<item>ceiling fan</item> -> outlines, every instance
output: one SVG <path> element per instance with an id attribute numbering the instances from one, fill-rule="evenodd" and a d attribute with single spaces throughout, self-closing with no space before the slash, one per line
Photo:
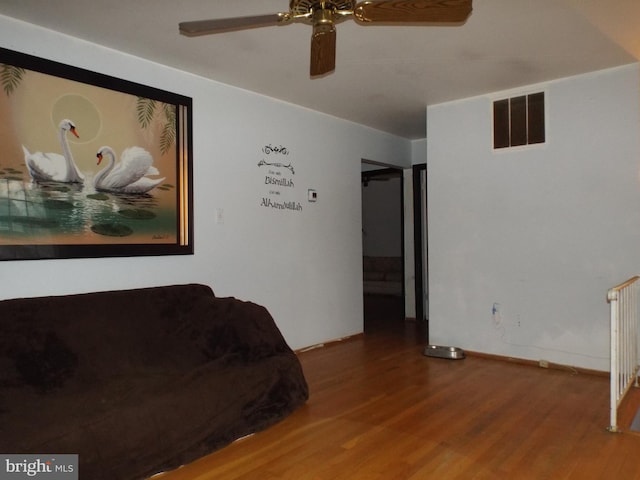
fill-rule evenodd
<path id="1" fill-rule="evenodd" d="M 472 10 L 472 0 L 376 0 L 357 2 L 353 0 L 290 0 L 289 12 L 262 15 L 183 22 L 179 24 L 179 33 L 190 37 L 259 27 L 290 24 L 296 22 L 313 25 L 311 43 L 310 76 L 323 75 L 335 70 L 336 34 L 336 24 L 350 17 L 362 25 L 374 24 L 389 25 L 399 24 L 460 25 L 465 22 Z"/>

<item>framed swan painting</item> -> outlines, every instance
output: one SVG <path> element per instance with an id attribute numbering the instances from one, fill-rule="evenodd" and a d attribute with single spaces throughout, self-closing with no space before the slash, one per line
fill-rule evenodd
<path id="1" fill-rule="evenodd" d="M 0 132 L 0 260 L 8 260 L 151 255 L 173 255 L 193 253 L 191 98 L 117 78 L 0 48 L 0 120 L 3 126 Z"/>

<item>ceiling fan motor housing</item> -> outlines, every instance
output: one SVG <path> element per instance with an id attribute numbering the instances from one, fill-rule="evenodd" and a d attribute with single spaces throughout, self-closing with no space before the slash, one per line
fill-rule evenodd
<path id="1" fill-rule="evenodd" d="M 325 1 L 315 0 L 290 0 L 290 11 L 292 15 L 299 18 L 306 17 L 311 24 L 318 25 L 334 23 L 347 18 L 344 14 L 351 14 L 356 4 L 356 0 L 329 0 Z M 338 16 L 333 14 L 338 12 Z"/>

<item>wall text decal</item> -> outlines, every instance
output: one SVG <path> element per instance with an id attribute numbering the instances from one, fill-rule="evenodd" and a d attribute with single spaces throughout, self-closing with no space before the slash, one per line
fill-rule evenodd
<path id="1" fill-rule="evenodd" d="M 264 155 L 271 157 L 267 160 L 264 158 L 258 162 L 258 168 L 266 167 L 267 170 L 263 178 L 263 184 L 267 186 L 267 193 L 262 198 L 259 206 L 284 211 L 302 211 L 302 206 L 300 202 L 287 198 L 295 189 L 295 183 L 292 176 L 295 175 L 295 168 L 290 160 L 286 161 L 281 161 L 291 153 L 288 148 L 281 145 L 275 146 L 271 144 L 264 146 L 261 150 Z"/>

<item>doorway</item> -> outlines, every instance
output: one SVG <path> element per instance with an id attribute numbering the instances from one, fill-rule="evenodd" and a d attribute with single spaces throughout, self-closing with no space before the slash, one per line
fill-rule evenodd
<path id="1" fill-rule="evenodd" d="M 404 221 L 403 209 L 404 186 L 403 169 L 368 163 L 363 160 L 362 183 L 362 217 L 364 332 L 370 333 L 380 329 L 402 328 L 405 322 Z"/>

